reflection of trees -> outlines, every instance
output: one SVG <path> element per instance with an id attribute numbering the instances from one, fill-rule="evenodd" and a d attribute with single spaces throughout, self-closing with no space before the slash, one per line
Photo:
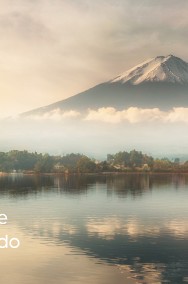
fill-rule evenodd
<path id="1" fill-rule="evenodd" d="M 94 188 L 98 185 L 106 185 L 108 195 L 114 193 L 121 197 L 129 195 L 135 196 L 140 196 L 146 191 L 151 190 L 154 188 L 162 189 L 172 185 L 176 188 L 179 188 L 180 186 L 188 184 L 188 176 L 184 175 L 166 174 L 155 174 L 151 175 L 147 174 L 140 174 L 136 173 L 134 174 L 123 174 L 91 175 L 78 175 L 56 176 L 54 179 L 54 185 L 64 192 L 72 194 L 78 194 L 84 191 L 90 190 Z"/>
<path id="2" fill-rule="evenodd" d="M 96 183 L 96 177 L 92 176 L 80 175 L 65 175 L 63 176 L 56 176 L 54 179 L 54 186 L 58 188 L 60 191 L 60 192 L 68 194 L 79 194 L 88 190 L 90 186 Z"/>
<path id="3" fill-rule="evenodd" d="M 39 192 L 43 189 L 47 190 L 51 190 L 58 189 L 58 192 L 62 193 L 71 194 L 80 194 L 85 192 L 88 190 L 95 190 L 98 185 L 104 185 L 107 189 L 107 195 L 116 194 L 120 197 L 125 197 L 130 195 L 134 197 L 140 196 L 146 191 L 151 190 L 156 187 L 158 191 L 168 187 L 170 185 L 177 189 L 182 186 L 188 185 L 188 175 L 168 174 L 140 174 L 136 173 L 134 174 L 120 174 L 116 175 L 112 174 L 102 175 L 76 175 L 27 175 L 17 174 L 2 176 L 0 178 L 0 194 L 9 194 L 15 197 L 20 195 L 24 195 L 31 194 Z"/>
<path id="4" fill-rule="evenodd" d="M 43 190 L 47 191 L 52 191 L 57 188 L 59 193 L 74 194 L 79 194 L 83 193 L 89 189 L 93 186 L 98 183 L 106 184 L 106 177 L 100 177 L 93 175 L 33 175 L 11 174 L 13 175 L 0 176 L 0 194 L 8 194 L 16 197 L 17 196 L 31 194 L 40 192 Z"/>
<path id="5" fill-rule="evenodd" d="M 150 180 L 148 175 L 141 175 L 137 174 L 131 175 L 133 174 L 128 174 L 126 175 L 112 176 L 108 178 L 107 179 L 107 184 L 108 194 L 115 192 L 119 196 L 121 197 L 129 195 L 135 196 L 139 196 L 142 195 L 142 191 L 143 192 L 150 189 Z"/>
<path id="6" fill-rule="evenodd" d="M 106 180 L 107 184 L 108 194 L 111 194 L 113 192 L 117 194 L 117 195 L 121 197 L 131 195 L 135 197 L 137 196 L 141 196 L 145 191 L 152 190 L 153 188 L 157 188 L 157 190 L 161 190 L 170 186 L 172 186 L 178 189 L 179 187 L 183 186 L 188 185 L 188 177 L 187 175 L 171 174 L 138 174 L 134 173 L 136 174 L 115 175 L 109 176 Z"/>
<path id="7" fill-rule="evenodd" d="M 46 189 L 52 186 L 53 186 L 53 179 L 49 176 L 31 175 L 13 174 L 11 175 L 1 176 L 0 179 L 0 194 L 6 194 L 13 197 L 18 197 L 22 195 L 24 195 L 23 196 L 36 194 L 40 192 L 45 188 Z"/>
<path id="8" fill-rule="evenodd" d="M 172 185 L 176 188 L 178 188 L 183 185 L 187 185 L 188 183 L 188 176 L 183 174 L 152 174 L 154 175 L 150 175 L 150 180 L 151 186 L 152 188 L 156 187 L 160 189 L 160 188 L 165 187 L 171 185 Z"/>

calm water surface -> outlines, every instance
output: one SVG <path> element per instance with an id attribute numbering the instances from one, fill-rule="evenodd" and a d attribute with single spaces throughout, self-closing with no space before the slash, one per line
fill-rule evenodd
<path id="1" fill-rule="evenodd" d="M 17 283 L 21 284 L 82 283 L 101 283 L 105 284 L 124 283 L 171 283 L 175 284 L 188 283 L 188 175 L 135 175 L 94 176 L 32 176 L 12 175 L 0 177 L 0 213 L 6 213 L 9 219 L 8 224 L 0 227 L 0 234 L 2 238 L 5 234 L 19 238 L 22 245 L 17 249 L 1 249 L 0 268 L 0 282 L 4 284 Z"/>

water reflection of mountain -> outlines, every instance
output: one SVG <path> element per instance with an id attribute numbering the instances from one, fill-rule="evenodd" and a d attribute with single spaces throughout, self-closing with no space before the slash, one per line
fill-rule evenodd
<path id="1" fill-rule="evenodd" d="M 22 217 L 18 223 L 19 227 L 25 232 L 33 237 L 57 246 L 67 243 L 72 247 L 73 254 L 77 248 L 81 249 L 83 253 L 98 260 L 102 259 L 109 263 L 113 263 L 123 270 L 128 269 L 134 277 L 138 277 L 140 283 L 171 283 L 175 284 L 184 283 L 182 278 L 186 279 L 188 268 L 188 256 L 187 252 L 188 240 L 188 222 L 186 216 L 172 214 L 171 210 L 169 210 L 168 218 L 163 218 L 163 215 L 154 214 L 151 219 L 138 214 L 146 207 L 141 207 L 141 211 L 137 211 L 135 215 L 131 217 L 132 212 L 136 211 L 134 207 L 138 203 L 136 198 L 141 196 L 143 201 L 146 194 L 152 191 L 156 193 L 168 190 L 173 198 L 174 189 L 186 188 L 188 181 L 188 177 L 184 175 L 138 175 L 129 174 L 127 175 L 110 175 L 86 176 L 82 175 L 78 176 L 5 176 L 0 178 L 0 198 L 2 194 L 19 199 L 22 195 L 28 197 L 33 194 L 41 196 L 41 192 L 45 198 L 38 202 L 38 207 L 34 207 L 35 201 L 27 204 L 27 211 L 33 213 L 28 215 L 25 221 Z M 70 197 L 81 195 L 87 193 L 88 197 L 83 203 L 72 202 Z M 115 196 L 112 203 L 109 202 L 108 196 Z M 109 209 L 101 207 L 105 201 Z M 123 206 L 120 208 L 119 202 L 123 198 Z M 50 202 L 49 194 L 52 195 L 53 202 Z M 109 212 L 115 208 L 111 217 Z M 123 197 L 135 197 L 127 200 Z M 24 207 L 24 211 L 20 211 L 23 215 L 26 207 Z M 100 206 L 98 200 L 102 200 Z M 93 209 L 87 206 L 93 205 Z M 140 206 L 145 206 L 144 202 Z M 73 207 L 78 205 L 77 209 Z"/>
<path id="2" fill-rule="evenodd" d="M 188 265 L 188 256 L 187 252 L 188 240 L 185 236 L 188 236 L 188 223 L 182 224 L 186 228 L 184 234 L 180 232 L 178 239 L 173 227 L 169 229 L 167 224 L 161 224 L 157 229 L 155 225 L 149 227 L 145 224 L 139 224 L 134 220 L 126 222 L 116 219 L 107 219 L 102 221 L 90 220 L 89 221 L 82 219 L 81 223 L 71 224 L 61 222 L 53 224 L 53 226 L 47 226 L 46 223 L 38 223 L 28 227 L 24 226 L 24 230 L 28 230 L 30 234 L 43 239 L 50 243 L 58 246 L 67 243 L 72 249 L 73 253 L 76 253 L 75 249 L 81 249 L 83 253 L 90 257 L 101 260 L 117 265 L 121 269 L 129 269 L 133 277 L 137 274 L 137 278 L 145 280 L 138 283 L 152 283 L 146 281 L 147 277 L 151 278 L 160 283 L 183 283 L 183 278 L 187 277 Z"/>

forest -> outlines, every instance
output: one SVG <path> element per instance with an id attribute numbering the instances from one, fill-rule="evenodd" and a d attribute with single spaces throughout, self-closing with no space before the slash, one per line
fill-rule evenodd
<path id="1" fill-rule="evenodd" d="M 135 171 L 142 172 L 188 172 L 188 161 L 182 163 L 178 157 L 172 161 L 167 158 L 153 158 L 153 157 L 136 150 L 127 151 L 123 151 L 113 154 L 108 154 L 106 160 L 102 161 L 99 161 L 93 158 L 89 158 L 89 157 L 83 154 L 75 153 L 67 154 L 63 156 L 44 154 L 33 152 L 13 150 L 7 152 L 0 152 L 0 172 L 3 173 L 17 172 L 24 173 L 89 173 L 112 172 L 131 172 Z"/>

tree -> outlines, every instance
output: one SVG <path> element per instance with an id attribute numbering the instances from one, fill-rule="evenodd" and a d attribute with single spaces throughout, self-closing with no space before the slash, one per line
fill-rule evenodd
<path id="1" fill-rule="evenodd" d="M 172 170 L 172 163 L 168 160 L 170 159 L 164 158 L 162 159 L 157 159 L 154 161 L 153 170 L 158 171 L 168 171 Z"/>
<path id="2" fill-rule="evenodd" d="M 96 170 L 96 165 L 92 160 L 85 156 L 81 157 L 77 163 L 77 166 L 78 172 L 86 173 L 91 172 L 95 172 Z"/>
<path id="3" fill-rule="evenodd" d="M 54 167 L 54 161 L 53 157 L 52 157 L 47 154 L 46 154 L 40 158 L 36 163 L 34 167 L 34 170 L 37 172 L 52 172 L 52 171 Z"/>
<path id="4" fill-rule="evenodd" d="M 133 167 L 138 167 L 142 166 L 144 158 L 143 159 L 143 155 L 142 152 L 139 152 L 135 150 L 132 150 L 130 153 L 130 166 Z"/>

